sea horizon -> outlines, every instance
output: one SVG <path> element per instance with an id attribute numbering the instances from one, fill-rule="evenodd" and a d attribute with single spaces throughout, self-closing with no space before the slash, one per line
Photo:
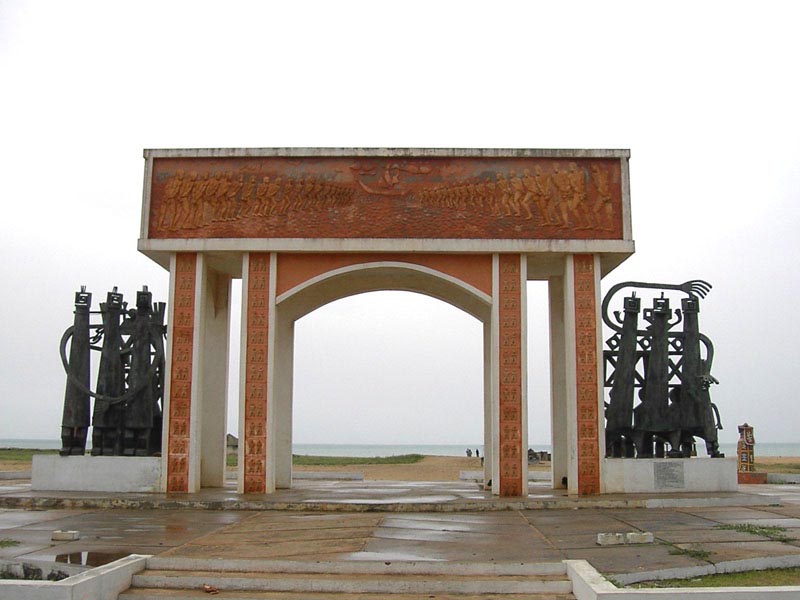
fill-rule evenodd
<path id="1" fill-rule="evenodd" d="M 414 443 L 392 444 L 310 443 L 293 444 L 293 454 L 324 456 L 356 456 L 360 457 L 391 456 L 406 454 L 420 454 L 434 456 L 465 456 L 468 448 L 474 453 L 477 448 L 483 456 L 484 448 L 483 444 L 428 444 Z M 800 443 L 774 442 L 757 442 L 755 448 L 755 456 L 777 456 L 800 457 Z M 4 439 L 0 438 L 0 448 L 17 448 L 50 450 L 61 448 L 61 441 L 54 439 L 10 438 Z M 720 443 L 720 450 L 729 457 L 736 457 L 736 443 Z M 550 444 L 533 443 L 528 446 L 535 451 L 552 452 Z M 697 444 L 698 456 L 705 456 L 703 443 L 701 439 Z"/>

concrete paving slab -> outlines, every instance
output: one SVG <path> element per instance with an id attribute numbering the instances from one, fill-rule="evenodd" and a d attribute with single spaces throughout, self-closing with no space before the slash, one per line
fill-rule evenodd
<path id="1" fill-rule="evenodd" d="M 749 533 L 732 530 L 712 529 L 704 529 L 690 530 L 684 529 L 653 532 L 656 539 L 673 544 L 696 543 L 702 544 L 706 543 L 762 541 L 766 539 Z"/>
<path id="2" fill-rule="evenodd" d="M 498 534 L 505 533 L 511 535 L 518 533 L 522 529 L 527 528 L 527 522 L 517 516 L 515 522 L 508 521 L 503 523 L 483 523 L 465 522 L 454 520 L 416 519 L 409 515 L 401 517 L 388 516 L 383 519 L 381 526 L 405 529 L 451 532 L 485 533 Z"/>
<path id="3" fill-rule="evenodd" d="M 505 561 L 542 562 L 560 560 L 564 557 L 558 552 L 548 547 L 516 544 L 490 544 L 483 546 L 444 542 L 429 542 L 421 543 L 417 541 L 374 539 L 369 540 L 362 552 L 367 552 L 375 555 L 396 556 L 416 556 L 415 560 L 420 559 L 458 561 L 507 562 Z"/>
<path id="4" fill-rule="evenodd" d="M 373 536 L 380 539 L 391 539 L 421 542 L 447 542 L 470 545 L 483 546 L 505 543 L 542 543 L 543 536 L 523 533 L 509 534 L 493 534 L 473 532 L 430 530 L 414 530 L 388 527 L 375 529 Z"/>
<path id="5" fill-rule="evenodd" d="M 318 554 L 336 554 L 357 552 L 363 550 L 368 538 L 354 538 L 343 540 L 330 540 L 269 543 L 266 539 L 260 543 L 255 543 L 251 540 L 246 541 L 222 538 L 215 538 L 214 540 L 201 543 L 192 542 L 163 553 L 168 556 L 180 556 L 189 558 L 198 557 L 209 557 L 225 559 L 273 559 L 296 560 L 314 560 Z"/>
<path id="6" fill-rule="evenodd" d="M 289 531 L 302 530 L 310 528 L 323 529 L 333 529 L 345 527 L 374 527 L 378 525 L 383 517 L 382 515 L 368 514 L 356 514 L 343 516 L 339 513 L 327 514 L 322 513 L 302 514 L 282 513 L 271 512 L 251 514 L 232 530 L 246 529 L 252 531 Z"/>
<path id="7" fill-rule="evenodd" d="M 622 522 L 626 523 L 630 526 L 641 531 L 664 531 L 680 529 L 692 529 L 696 530 L 701 529 L 710 528 L 718 523 L 712 520 L 676 511 L 672 511 L 655 514 L 650 510 L 646 510 L 637 515 L 629 515 L 624 518 L 618 517 Z"/>
<path id="8" fill-rule="evenodd" d="M 755 520 L 769 518 L 776 518 L 776 513 L 769 510 L 760 508 L 736 507 L 706 507 L 702 508 L 695 508 L 681 509 L 681 512 L 720 522 L 726 522 L 732 520 L 746 520 L 751 519 Z"/>
<path id="9" fill-rule="evenodd" d="M 800 528 L 800 519 L 788 518 L 765 518 L 761 519 L 735 519 L 720 521 L 727 524 L 752 524 L 761 527 L 793 528 L 795 529 Z"/>
<path id="10" fill-rule="evenodd" d="M 779 542 L 767 541 L 749 541 L 745 542 L 715 542 L 676 544 L 676 547 L 689 550 L 698 549 L 709 552 L 708 561 L 714 563 L 751 558 L 757 558 L 769 556 L 778 557 L 793 555 L 800 555 L 800 548 Z"/>
<path id="11" fill-rule="evenodd" d="M 72 517 L 87 511 L 67 510 L 49 510 L 45 511 L 41 510 L 37 511 L 10 509 L 0 510 L 0 530 L 9 529 L 37 523 L 55 520 L 68 517 Z"/>
<path id="12" fill-rule="evenodd" d="M 548 534 L 544 539 L 554 548 L 560 550 L 576 549 L 581 548 L 593 549 L 598 547 L 596 533 L 588 532 L 590 533 L 566 534 L 568 535 L 556 534 Z"/>
<path id="13" fill-rule="evenodd" d="M 573 549 L 563 549 L 565 556 L 570 559 L 584 559 L 591 563 L 597 570 L 606 575 L 675 568 L 685 568 L 708 564 L 707 562 L 682 554 L 669 554 L 673 547 L 663 544 L 646 545 L 615 546 Z"/>
<path id="14" fill-rule="evenodd" d="M 338 540 L 360 538 L 366 538 L 374 534 L 374 527 L 337 527 L 339 528 L 311 529 L 300 529 L 276 531 L 270 531 L 266 537 L 263 531 L 227 531 L 214 534 L 217 539 L 222 540 L 233 538 L 240 542 L 265 543 L 271 544 L 289 541 L 295 542 L 306 541 L 317 541 Z"/>

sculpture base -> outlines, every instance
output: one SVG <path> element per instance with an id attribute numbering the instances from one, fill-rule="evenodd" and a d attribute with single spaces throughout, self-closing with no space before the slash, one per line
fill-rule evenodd
<path id="1" fill-rule="evenodd" d="M 737 475 L 739 484 L 764 484 L 768 483 L 768 474 L 765 472 L 738 472 Z"/>
<path id="2" fill-rule="evenodd" d="M 108 492 L 159 492 L 161 479 L 161 457 L 83 456 L 34 455 L 33 460 L 31 489 L 35 491 L 85 491 Z"/>
<path id="3" fill-rule="evenodd" d="M 683 459 L 603 459 L 603 473 L 604 493 L 660 493 L 737 491 L 737 464 L 735 458 L 697 458 Z"/>

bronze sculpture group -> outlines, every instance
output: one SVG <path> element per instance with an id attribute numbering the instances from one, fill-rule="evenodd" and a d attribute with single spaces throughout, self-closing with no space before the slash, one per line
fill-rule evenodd
<path id="1" fill-rule="evenodd" d="M 62 362 L 67 376 L 61 435 L 62 442 L 61 455 L 85 455 L 90 419 L 90 397 L 95 400 L 91 413 L 92 435 L 91 455 L 151 456 L 160 453 L 164 369 L 165 303 L 153 304 L 151 292 L 145 287 L 136 294 L 136 308 L 129 310 L 117 288 L 107 294 L 106 302 L 100 304 L 100 313 L 91 311 L 91 294 L 83 287 L 75 295 L 74 323 L 62 336 L 60 348 Z M 92 350 L 100 353 L 95 391 L 90 390 Z M 101 316 L 101 323 L 92 323 L 91 315 Z"/>
<path id="2" fill-rule="evenodd" d="M 711 290 L 711 285 L 701 280 L 692 280 L 679 285 L 627 282 L 612 286 L 602 304 L 602 319 L 615 333 L 607 339 L 604 354 L 606 388 L 610 388 L 606 412 L 606 456 L 613 458 L 691 457 L 694 453 L 694 437 L 705 439 L 708 456 L 715 458 L 723 457 L 719 450 L 717 430 L 722 428 L 717 408 L 711 401 L 709 387 L 719 382 L 710 374 L 715 349 L 710 339 L 699 331 L 699 302 Z M 614 311 L 612 320 L 608 307 L 616 293 L 627 288 L 635 290 L 623 300 L 623 311 Z M 641 310 L 641 298 L 637 297 L 635 289 L 657 290 L 661 294 L 653 299 L 652 307 Z M 680 309 L 672 309 L 666 293 L 682 293 Z M 640 324 L 640 315 L 646 323 Z"/>

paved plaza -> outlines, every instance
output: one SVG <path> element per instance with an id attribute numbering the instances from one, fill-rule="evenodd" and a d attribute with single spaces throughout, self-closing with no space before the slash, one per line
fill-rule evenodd
<path id="1" fill-rule="evenodd" d="M 681 494 L 669 496 L 606 496 L 591 498 L 570 498 L 534 483 L 529 499 L 493 499 L 469 482 L 446 484 L 395 482 L 299 482 L 297 487 L 264 499 L 237 496 L 234 489 L 205 490 L 200 494 L 161 495 L 52 493 L 32 492 L 28 481 L 5 481 L 0 490 L 0 538 L 19 542 L 0 549 L 0 559 L 24 562 L 55 562 L 94 567 L 133 553 L 190 558 L 255 559 L 299 561 L 406 561 L 547 562 L 584 558 L 606 577 L 741 561 L 742 565 L 767 562 L 777 565 L 800 565 L 800 489 L 791 485 L 742 486 L 737 494 Z M 654 543 L 598 546 L 597 533 L 652 532 Z M 789 541 L 775 541 L 765 536 L 725 528 L 735 524 L 781 527 Z M 55 542 L 50 539 L 54 530 L 79 531 L 78 541 Z M 236 508 L 226 507 L 226 500 L 238 503 Z"/>

